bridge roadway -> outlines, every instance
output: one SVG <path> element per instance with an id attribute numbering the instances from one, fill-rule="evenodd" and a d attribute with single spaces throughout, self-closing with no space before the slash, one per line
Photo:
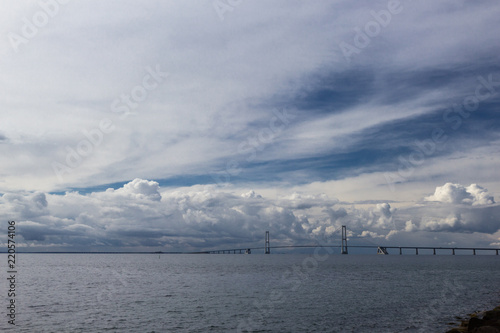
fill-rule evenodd
<path id="1" fill-rule="evenodd" d="M 436 250 L 451 250 L 451 254 L 454 255 L 456 250 L 465 250 L 472 251 L 472 255 L 476 255 L 476 251 L 495 251 L 496 255 L 499 255 L 500 248 L 489 248 L 455 247 L 440 247 L 418 246 L 388 246 L 366 245 L 349 245 L 348 248 L 360 248 L 387 249 L 399 249 L 399 254 L 402 255 L 403 253 L 403 249 L 414 249 L 417 256 L 419 254 L 417 250 L 433 250 L 433 255 L 436 255 Z M 253 247 L 251 248 L 239 248 L 235 249 L 215 250 L 198 252 L 196 253 L 217 254 L 242 254 L 249 250 L 251 251 L 258 250 L 264 250 L 266 247 Z M 341 248 L 341 245 L 287 245 L 285 246 L 271 246 L 270 249 L 300 248 L 320 248 L 324 247 L 335 248 Z"/>

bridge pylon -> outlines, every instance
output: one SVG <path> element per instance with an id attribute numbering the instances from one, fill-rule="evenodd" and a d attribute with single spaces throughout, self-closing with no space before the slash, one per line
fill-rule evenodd
<path id="1" fill-rule="evenodd" d="M 270 240 L 269 231 L 266 231 L 265 236 L 265 254 L 270 254 Z"/>
<path id="2" fill-rule="evenodd" d="M 342 239 L 341 254 L 348 254 L 347 241 L 346 225 L 342 225 Z"/>

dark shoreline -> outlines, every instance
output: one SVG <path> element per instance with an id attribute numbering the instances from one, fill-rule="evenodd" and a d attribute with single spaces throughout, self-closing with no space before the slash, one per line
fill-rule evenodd
<path id="1" fill-rule="evenodd" d="M 468 315 L 468 318 L 460 320 L 462 322 L 457 326 L 445 332 L 447 333 L 461 333 L 465 332 L 476 333 L 500 333 L 500 306 L 498 306 L 493 309 L 488 311 L 476 312 Z"/>

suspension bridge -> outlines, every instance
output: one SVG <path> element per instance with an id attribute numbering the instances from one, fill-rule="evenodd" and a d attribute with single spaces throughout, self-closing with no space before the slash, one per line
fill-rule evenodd
<path id="1" fill-rule="evenodd" d="M 344 224 L 342 227 L 342 235 L 341 244 L 336 244 L 328 245 L 322 244 L 300 245 L 288 245 L 270 246 L 270 236 L 269 231 L 265 231 L 265 245 L 260 247 L 226 249 L 203 251 L 197 253 L 218 254 L 249 254 L 264 250 L 264 254 L 270 254 L 272 249 L 314 248 L 339 248 L 341 254 L 348 254 L 348 248 L 356 248 L 375 249 L 377 254 L 388 255 L 390 248 L 392 253 L 401 255 L 406 254 L 412 254 L 419 255 L 419 250 L 428 253 L 432 250 L 432 254 L 434 255 L 445 252 L 454 256 L 457 252 L 475 255 L 480 252 L 482 253 L 487 252 L 493 252 L 497 255 L 499 255 L 500 248 L 470 247 L 447 247 L 425 246 L 398 246 L 376 245 L 347 245 L 347 229 Z"/>

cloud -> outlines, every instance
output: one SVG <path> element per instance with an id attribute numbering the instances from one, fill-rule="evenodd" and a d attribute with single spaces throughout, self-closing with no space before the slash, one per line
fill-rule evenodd
<path id="1" fill-rule="evenodd" d="M 402 213 L 411 216 L 412 220 L 406 222 L 404 230 L 408 232 L 419 231 L 469 233 L 476 232 L 488 234 L 492 234 L 500 230 L 500 223 L 496 218 L 500 213 L 500 205 L 496 204 L 493 196 L 489 194 L 488 190 L 476 184 L 472 184 L 468 186 L 464 186 L 460 184 L 446 183 L 445 185 L 436 187 L 434 194 L 424 198 L 426 204 L 419 205 L 402 209 Z"/>
<path id="2" fill-rule="evenodd" d="M 498 75 L 498 47 L 494 29 L 500 6 L 490 0 L 487 6 L 475 3 L 413 3 L 407 6 L 358 54 L 347 62 L 339 46 L 342 42 L 354 43 L 355 29 L 373 20 L 370 11 L 380 12 L 386 5 L 363 0 L 360 6 L 332 1 L 304 4 L 279 1 L 272 4 L 256 1 L 228 12 L 223 25 L 210 4 L 150 4 L 139 7 L 129 0 L 120 5 L 91 1 L 66 6 L 53 23 L 45 27 L 15 54 L 7 38 L 1 42 L 4 55 L 0 70 L 3 74 L 1 108 L 12 110 L 8 124 L 0 129 L 1 135 L 9 139 L 1 147 L 0 161 L 6 174 L 0 188 L 2 192 L 24 190 L 61 191 L 126 181 L 138 177 L 160 180 L 185 179 L 203 177 L 225 170 L 228 160 L 243 160 L 240 166 L 246 177 L 231 177 L 231 182 L 282 180 L 293 183 L 338 179 L 395 168 L 400 154 L 407 152 L 415 140 L 429 139 L 432 127 L 443 127 L 443 109 L 475 92 L 478 76 Z M 480 105 L 481 111 L 459 120 L 465 125 L 453 135 L 467 138 L 471 145 L 488 146 L 498 123 L 494 114 L 499 100 L 492 97 Z M 60 182 L 53 172 L 52 162 L 65 163 L 68 147 L 75 149 L 104 118 L 112 119 L 115 128 Z M 169 77 L 132 108 L 134 114 L 122 120 L 111 105 L 142 84 L 148 66 L 158 65 Z M 5 7 L 0 29 L 21 34 L 23 17 L 30 17 L 30 5 Z M 273 110 L 290 107 L 297 116 L 270 142 L 263 144 L 262 135 L 271 123 L 281 128 L 281 123 L 273 121 Z M 452 154 L 463 144 L 457 142 L 428 157 L 427 161 Z M 238 148 L 247 141 L 256 153 L 251 164 Z M 100 13 L 115 12 L 112 19 Z M 176 31 L 165 38 L 164 31 Z M 488 164 L 484 167 L 494 171 L 495 166 Z M 89 29 L 88 22 L 99 28 Z"/>
<path id="3" fill-rule="evenodd" d="M 419 245 L 448 243 L 450 238 L 446 235 L 480 233 L 484 235 L 492 235 L 500 229 L 500 225 L 496 217 L 500 215 L 500 205 L 494 204 L 481 205 L 426 202 L 411 206 L 391 207 L 388 203 L 354 205 L 343 205 L 336 199 L 332 199 L 325 195 L 294 191 L 289 194 L 270 197 L 248 188 L 240 189 L 198 185 L 180 188 L 161 188 L 156 181 L 135 179 L 116 189 L 90 193 L 68 192 L 62 195 L 38 192 L 28 193 L 6 193 L 0 197 L 0 208 L 3 218 L 18 221 L 18 236 L 28 246 L 41 250 L 55 249 L 62 250 L 148 250 L 181 251 L 251 247 L 262 243 L 265 231 L 270 230 L 274 245 L 309 244 L 326 239 L 335 244 L 340 240 L 340 226 L 347 225 L 351 245 L 377 239 L 377 243 L 389 242 L 393 245 L 408 243 L 409 234 L 419 238 Z M 497 242 L 485 236 L 488 243 Z"/>
<path id="4" fill-rule="evenodd" d="M 33 193 L 22 194 L 20 193 L 7 193 L 2 196 L 3 201 L 9 204 L 10 208 L 11 214 L 17 218 L 24 219 L 28 219 L 42 215 L 45 215 L 49 213 L 47 208 L 48 204 L 45 194 L 40 192 L 35 192 Z"/>
<path id="5" fill-rule="evenodd" d="M 399 231 L 395 230 L 391 230 L 385 237 L 386 240 L 390 240 L 391 238 L 399 233 Z"/>
<path id="6" fill-rule="evenodd" d="M 486 205 L 495 203 L 493 196 L 489 195 L 487 190 L 476 184 L 472 184 L 467 187 L 459 184 L 447 183 L 444 185 L 436 188 L 434 194 L 425 198 L 425 200 L 445 203 L 475 205 Z"/>
<path id="7" fill-rule="evenodd" d="M 295 192 L 290 195 L 283 198 L 280 202 L 281 205 L 291 208 L 296 209 L 309 209 L 315 207 L 323 207 L 327 208 L 333 206 L 339 201 L 335 199 L 330 200 L 326 194 L 310 195 L 312 194 L 302 194 Z"/>
<path id="8" fill-rule="evenodd" d="M 44 224 L 30 221 L 24 221 L 26 222 L 22 222 L 18 223 L 19 228 L 23 231 L 23 235 L 22 236 L 24 240 L 29 241 L 43 241 L 45 240 L 48 233 L 49 232 Z"/>
<path id="9" fill-rule="evenodd" d="M 455 216 L 451 215 L 447 217 L 442 219 L 427 218 L 422 221 L 420 225 L 420 230 L 435 231 L 451 231 L 459 229 L 460 226 L 464 226 L 464 224 L 461 220 L 461 216 Z"/>
<path id="10" fill-rule="evenodd" d="M 385 237 L 383 235 L 379 235 L 375 232 L 364 230 L 366 231 L 362 231 L 362 234 L 361 232 L 360 237 L 366 237 L 377 238 L 381 238 Z"/>
<path id="11" fill-rule="evenodd" d="M 487 190 L 476 184 L 472 184 L 466 188 L 467 192 L 471 194 L 472 200 L 472 205 L 484 205 L 493 204 L 495 203 L 494 198 L 494 197 L 489 194 Z"/>
<path id="12" fill-rule="evenodd" d="M 499 230 L 500 230 L 500 223 L 497 218 L 498 214 L 500 214 L 500 206 L 496 205 L 494 206 L 479 207 L 472 209 L 466 209 L 462 208 L 443 210 L 442 213 L 448 212 L 448 216 L 444 216 L 435 214 L 428 214 L 422 218 L 419 226 L 419 230 L 430 231 L 434 232 L 439 231 L 466 233 L 478 232 L 488 234 L 493 234 Z"/>
<path id="13" fill-rule="evenodd" d="M 339 229 L 322 210 L 326 207 L 331 210 L 336 201 L 322 195 L 314 196 L 293 194 L 280 199 L 269 199 L 250 189 L 240 194 L 224 191 L 213 186 L 195 186 L 187 188 L 162 190 L 156 181 L 134 179 L 120 188 L 85 194 L 70 191 L 63 195 L 37 193 L 15 194 L 4 194 L 0 199 L 0 207 L 6 216 L 15 216 L 19 222 L 19 235 L 32 247 L 47 248 L 51 247 L 82 249 L 94 248 L 149 249 L 159 247 L 165 250 L 196 250 L 220 247 L 252 246 L 263 240 L 264 230 L 270 230 L 275 244 L 297 241 L 310 242 L 317 237 L 330 236 Z"/>
<path id="14" fill-rule="evenodd" d="M 409 232 L 411 232 L 419 229 L 418 228 L 410 219 L 410 221 L 406 221 L 405 224 L 404 231 Z"/>
<path id="15" fill-rule="evenodd" d="M 379 219 L 377 221 L 377 226 L 384 227 L 382 226 L 387 226 L 393 222 L 392 219 L 393 210 L 391 210 L 391 206 L 387 203 L 383 203 L 381 204 L 377 204 L 375 210 L 375 212 L 379 213 L 380 215 Z"/>
<path id="16" fill-rule="evenodd" d="M 157 201 L 161 201 L 161 195 L 159 192 L 159 186 L 158 182 L 154 181 L 149 181 L 136 178 L 132 181 L 126 184 L 121 188 L 115 191 L 111 188 L 107 193 L 114 193 L 131 197 L 139 199 L 145 199 Z"/>
<path id="17" fill-rule="evenodd" d="M 249 198 L 253 199 L 258 198 L 262 198 L 262 196 L 258 194 L 254 193 L 256 192 L 252 190 L 246 193 L 243 193 L 241 196 L 244 198 Z"/>

